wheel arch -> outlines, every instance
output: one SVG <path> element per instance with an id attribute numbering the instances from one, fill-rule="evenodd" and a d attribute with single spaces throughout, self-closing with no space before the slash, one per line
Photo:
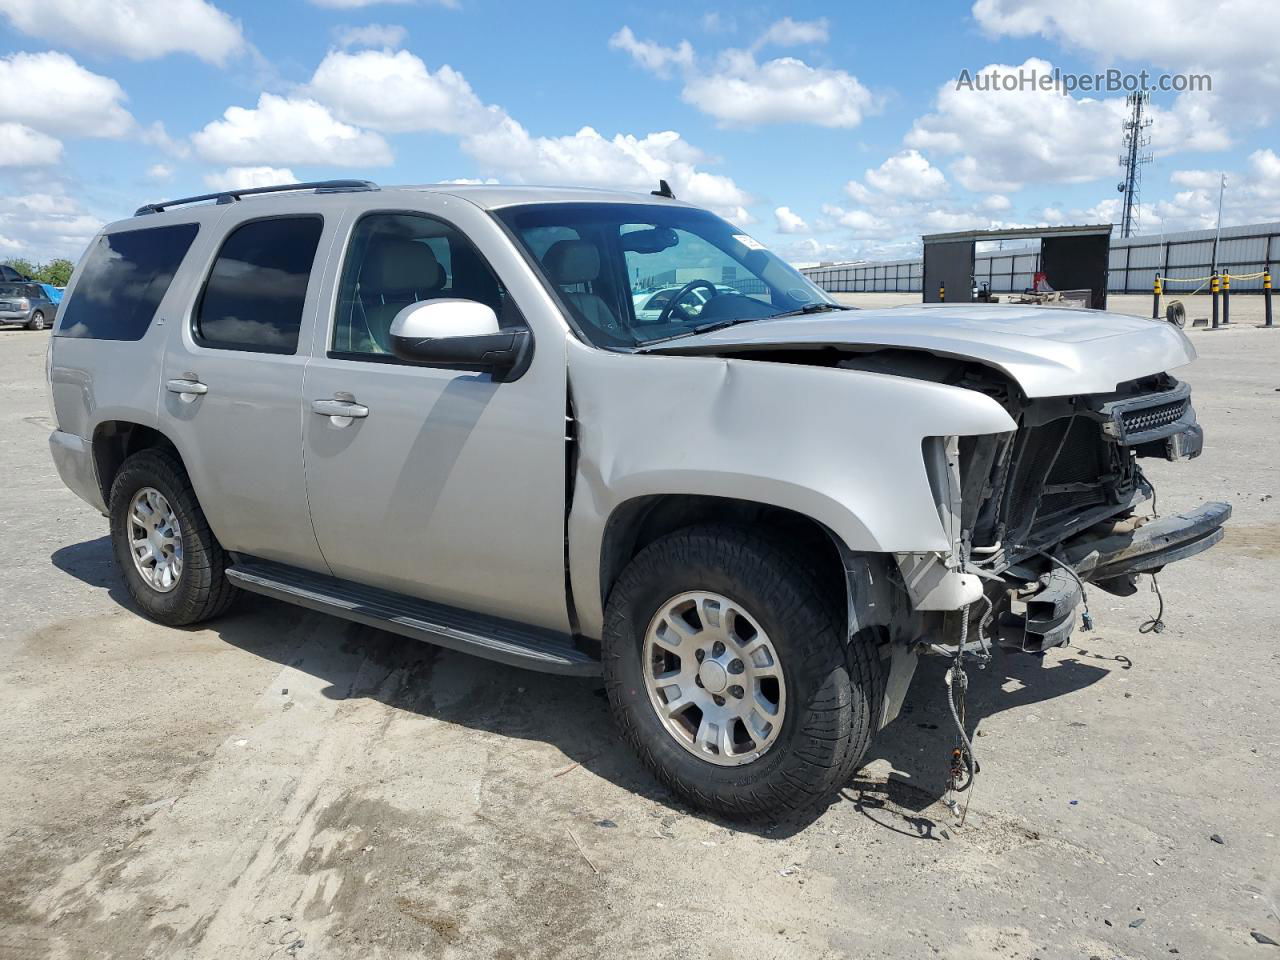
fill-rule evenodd
<path id="1" fill-rule="evenodd" d="M 182 463 L 182 458 L 175 445 L 162 431 L 150 426 L 129 420 L 108 420 L 98 424 L 93 431 L 92 448 L 95 472 L 104 503 L 109 507 L 111 488 L 119 469 L 128 457 L 145 449 L 158 448 L 165 449 Z"/>
<path id="2" fill-rule="evenodd" d="M 598 562 L 599 602 L 602 608 L 607 602 L 609 593 L 625 566 L 644 548 L 661 537 L 684 528 L 710 523 L 725 523 L 764 533 L 771 533 L 796 552 L 797 558 L 811 559 L 824 588 L 843 593 L 845 580 L 842 553 L 846 548 L 835 533 L 817 520 L 798 511 L 746 499 L 707 495 L 683 494 L 657 494 L 637 497 L 619 504 L 605 521 Z"/>

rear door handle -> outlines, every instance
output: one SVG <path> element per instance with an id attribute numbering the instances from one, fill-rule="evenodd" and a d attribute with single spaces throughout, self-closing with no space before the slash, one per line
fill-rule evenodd
<path id="1" fill-rule="evenodd" d="M 337 418 L 366 418 L 369 414 L 369 407 L 356 403 L 353 399 L 336 398 L 312 400 L 311 407 L 315 414 L 325 416 Z"/>
<path id="2" fill-rule="evenodd" d="M 171 379 L 166 382 L 166 389 L 170 392 L 180 395 L 183 400 L 191 403 L 196 397 L 208 394 L 208 386 L 191 375 L 181 378 Z"/>

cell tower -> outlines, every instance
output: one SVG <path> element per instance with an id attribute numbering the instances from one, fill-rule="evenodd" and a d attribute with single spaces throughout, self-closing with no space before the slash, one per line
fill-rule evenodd
<path id="1" fill-rule="evenodd" d="M 1152 161 L 1152 155 L 1142 150 L 1152 142 L 1147 132 L 1154 121 L 1149 117 L 1144 117 L 1144 112 L 1149 105 L 1150 95 L 1148 90 L 1129 94 L 1125 99 L 1130 112 L 1129 117 L 1122 123 L 1124 152 L 1119 159 L 1119 164 L 1125 171 L 1125 179 L 1117 185 L 1118 191 L 1124 195 L 1121 237 L 1128 238 L 1138 228 L 1140 216 L 1140 198 L 1141 168 Z"/>

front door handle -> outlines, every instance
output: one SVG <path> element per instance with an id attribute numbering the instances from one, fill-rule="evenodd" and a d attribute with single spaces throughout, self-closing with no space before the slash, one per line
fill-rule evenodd
<path id="1" fill-rule="evenodd" d="M 312 401 L 311 406 L 312 410 L 315 414 L 334 418 L 359 419 L 366 418 L 369 414 L 369 408 L 345 397 L 340 396 L 332 399 L 320 399 Z"/>
<path id="2" fill-rule="evenodd" d="M 188 403 L 192 402 L 198 397 L 208 393 L 208 386 L 204 383 L 199 381 L 194 374 L 186 374 L 181 378 L 171 379 L 166 382 L 166 388 L 169 392 L 178 394 L 181 400 Z"/>

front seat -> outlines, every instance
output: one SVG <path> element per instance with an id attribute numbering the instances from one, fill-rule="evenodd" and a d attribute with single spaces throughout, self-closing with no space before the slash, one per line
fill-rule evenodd
<path id="1" fill-rule="evenodd" d="M 578 239 L 567 239 L 555 242 L 547 250 L 542 259 L 544 268 L 552 282 L 557 285 L 579 321 L 599 330 L 611 338 L 628 343 L 632 342 L 612 311 L 601 297 L 584 289 L 575 290 L 565 289 L 592 283 L 600 276 L 600 256 L 597 247 L 589 241 Z"/>
<path id="2" fill-rule="evenodd" d="M 364 313 L 365 342 L 352 344 L 355 352 L 391 353 L 389 329 L 396 315 L 407 305 L 435 297 L 444 285 L 446 278 L 444 272 L 430 247 L 423 242 L 396 236 L 383 236 L 372 239 L 365 257 L 359 281 L 358 308 Z M 353 336 L 360 341 L 359 324 L 354 324 Z"/>

